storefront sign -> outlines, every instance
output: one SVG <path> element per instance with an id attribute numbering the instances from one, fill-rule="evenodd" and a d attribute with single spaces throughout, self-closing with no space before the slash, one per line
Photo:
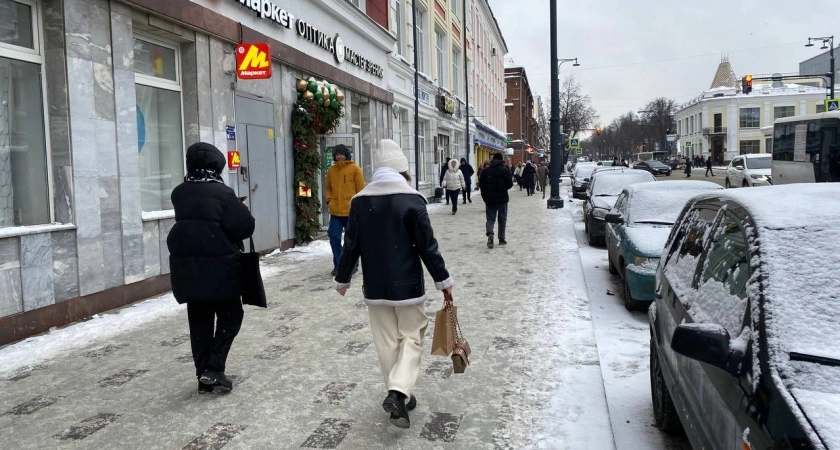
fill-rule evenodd
<path id="1" fill-rule="evenodd" d="M 300 19 L 296 20 L 295 16 L 268 0 L 233 0 L 251 9 L 263 19 L 268 19 L 288 29 L 294 29 L 297 35 L 326 51 L 332 54 L 339 65 L 346 61 L 375 76 L 384 78 L 384 69 L 380 66 L 350 48 L 346 47 L 340 35 L 330 36 L 308 23 Z"/>
<path id="2" fill-rule="evenodd" d="M 236 55 L 237 75 L 238 79 L 266 79 L 271 77 L 270 49 L 267 43 L 244 43 L 238 45 L 235 51 Z"/>
<path id="3" fill-rule="evenodd" d="M 240 155 L 239 151 L 235 150 L 228 150 L 227 155 L 228 165 L 229 169 L 238 169 L 240 166 Z"/>
<path id="4" fill-rule="evenodd" d="M 438 96 L 438 108 L 442 111 L 449 114 L 454 114 L 455 112 L 456 104 L 454 99 L 448 96 L 442 94 Z"/>

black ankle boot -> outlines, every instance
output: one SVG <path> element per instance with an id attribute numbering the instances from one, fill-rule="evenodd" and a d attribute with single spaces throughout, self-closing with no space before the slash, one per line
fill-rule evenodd
<path id="1" fill-rule="evenodd" d="M 406 429 L 410 427 L 410 422 L 405 402 L 406 396 L 398 391 L 390 390 L 382 405 L 384 410 L 390 413 L 390 420 L 392 424 L 400 428 Z"/>

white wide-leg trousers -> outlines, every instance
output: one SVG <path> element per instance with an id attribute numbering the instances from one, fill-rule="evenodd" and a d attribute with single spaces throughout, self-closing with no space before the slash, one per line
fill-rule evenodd
<path id="1" fill-rule="evenodd" d="M 425 313 L 425 308 L 423 303 L 417 305 L 397 306 L 389 306 L 369 305 L 368 309 L 374 342 L 378 355 L 387 390 L 394 390 L 410 396 L 414 388 L 418 375 L 426 330 L 428 325 L 428 318 Z"/>

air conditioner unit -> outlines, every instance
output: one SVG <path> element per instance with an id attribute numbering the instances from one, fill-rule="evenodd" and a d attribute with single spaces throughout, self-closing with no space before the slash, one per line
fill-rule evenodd
<path id="1" fill-rule="evenodd" d="M 495 56 L 496 54 L 496 48 L 492 48 L 491 53 L 492 56 Z"/>

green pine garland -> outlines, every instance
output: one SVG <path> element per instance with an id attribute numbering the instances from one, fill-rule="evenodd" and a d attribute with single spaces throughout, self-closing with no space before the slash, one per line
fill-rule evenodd
<path id="1" fill-rule="evenodd" d="M 343 105 L 339 102 L 331 102 L 329 106 L 325 106 L 315 98 L 311 99 L 301 98 L 295 102 L 292 114 L 292 130 L 295 170 L 293 187 L 296 197 L 296 206 L 297 216 L 295 228 L 295 241 L 297 245 L 311 242 L 316 234 L 320 229 L 319 217 L 321 205 L 319 200 L 317 175 L 321 169 L 321 155 L 318 149 L 317 139 L 318 135 L 331 134 L 337 126 L 344 115 Z M 299 196 L 299 183 L 309 187 L 311 193 L 311 197 Z"/>

